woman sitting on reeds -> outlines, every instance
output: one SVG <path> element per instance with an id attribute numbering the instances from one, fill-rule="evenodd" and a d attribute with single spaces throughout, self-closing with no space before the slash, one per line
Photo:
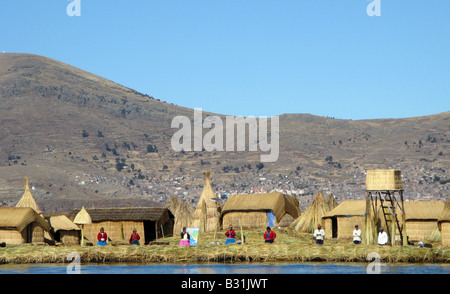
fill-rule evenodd
<path id="1" fill-rule="evenodd" d="M 138 233 L 137 235 L 137 230 L 135 229 L 133 229 L 133 232 L 129 240 L 129 244 L 132 245 L 140 245 L 139 241 L 140 239 L 140 237 Z"/>
<path id="2" fill-rule="evenodd" d="M 104 229 L 105 228 L 101 227 L 99 232 L 97 238 L 98 239 L 97 246 L 106 246 L 107 244 L 107 237 L 108 239 L 106 232 L 105 234 Z"/>
<path id="3" fill-rule="evenodd" d="M 231 224 L 229 228 L 229 229 L 225 234 L 227 237 L 227 241 L 226 239 L 225 245 L 234 243 L 236 242 L 235 239 L 236 234 Z"/>
<path id="4" fill-rule="evenodd" d="M 273 243 L 276 237 L 276 236 L 275 232 L 271 231 L 271 229 L 269 225 L 266 229 L 266 232 L 264 234 L 265 243 Z"/>
<path id="5" fill-rule="evenodd" d="M 187 234 L 186 227 L 183 227 L 183 229 L 181 233 L 181 239 L 179 245 L 182 246 L 190 246 L 190 236 L 188 232 Z"/>

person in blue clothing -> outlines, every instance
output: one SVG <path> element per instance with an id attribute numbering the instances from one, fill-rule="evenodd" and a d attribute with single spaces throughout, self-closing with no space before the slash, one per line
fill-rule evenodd
<path id="1" fill-rule="evenodd" d="M 107 244 L 107 240 L 108 236 L 107 235 L 104 231 L 104 229 L 105 228 L 101 227 L 99 232 L 97 238 L 98 239 L 97 246 L 106 246 Z"/>

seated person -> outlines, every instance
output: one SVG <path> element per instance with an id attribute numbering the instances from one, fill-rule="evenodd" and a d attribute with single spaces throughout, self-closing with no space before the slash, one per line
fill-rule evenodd
<path id="1" fill-rule="evenodd" d="M 186 227 L 183 227 L 183 229 L 181 233 L 181 239 L 179 245 L 182 246 L 190 246 L 190 236 L 188 232 L 187 234 Z"/>
<path id="2" fill-rule="evenodd" d="M 226 240 L 225 244 L 231 244 L 236 242 L 235 240 L 235 236 L 236 234 L 232 226 L 233 225 L 230 225 L 228 231 L 224 234 L 227 236 L 227 240 Z"/>

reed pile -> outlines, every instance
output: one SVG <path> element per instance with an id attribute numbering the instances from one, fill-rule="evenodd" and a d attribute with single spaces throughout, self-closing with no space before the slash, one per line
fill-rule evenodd
<path id="1" fill-rule="evenodd" d="M 321 224 L 322 218 L 325 214 L 331 210 L 328 203 L 325 199 L 321 191 L 319 191 L 312 202 L 308 207 L 305 212 L 298 217 L 295 221 L 291 223 L 290 228 L 298 232 L 308 233 L 312 233 L 316 229 L 318 224 Z"/>

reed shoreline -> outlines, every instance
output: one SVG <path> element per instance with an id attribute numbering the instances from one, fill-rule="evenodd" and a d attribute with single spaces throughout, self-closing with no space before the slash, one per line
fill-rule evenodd
<path id="1" fill-rule="evenodd" d="M 450 249 L 436 245 L 432 248 L 417 248 L 413 246 L 397 246 L 355 245 L 349 240 L 325 240 L 325 245 L 317 245 L 313 243 L 310 234 L 304 234 L 278 230 L 276 243 L 270 244 L 265 244 L 262 239 L 262 230 L 246 231 L 246 242 L 242 244 L 223 245 L 224 238 L 215 238 L 213 232 L 201 235 L 197 246 L 182 247 L 178 245 L 179 237 L 162 238 L 158 241 L 169 242 L 169 245 L 118 245 L 124 243 L 116 242 L 104 247 L 90 246 L 56 246 L 42 245 L 8 246 L 0 249 L 0 264 L 70 263 L 72 258 L 68 259 L 69 253 L 78 253 L 81 264 L 92 263 L 182 263 L 231 263 L 268 262 L 272 263 L 301 262 L 370 262 L 374 259 L 367 260 L 369 253 L 376 252 L 382 263 L 435 263 L 450 264 Z M 213 244 L 218 242 L 223 243 L 219 245 Z M 220 231 L 217 235 L 223 235 Z"/>

